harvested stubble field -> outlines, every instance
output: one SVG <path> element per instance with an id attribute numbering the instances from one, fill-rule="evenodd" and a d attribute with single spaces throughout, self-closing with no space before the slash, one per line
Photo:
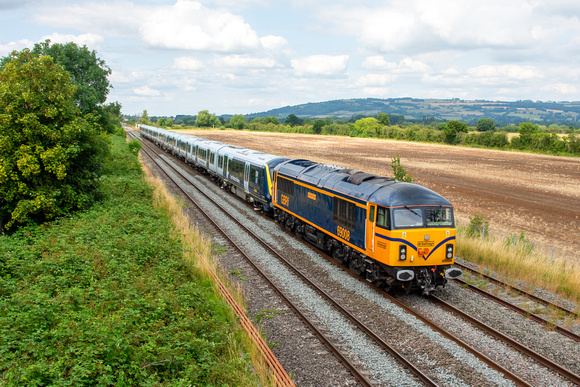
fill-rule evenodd
<path id="1" fill-rule="evenodd" d="M 580 249 L 580 159 L 542 155 L 399 141 L 276 133 L 214 130 L 210 131 L 190 130 L 185 132 L 201 137 L 250 148 L 291 158 L 306 158 L 315 161 L 343 166 L 381 175 L 392 177 L 391 158 L 398 153 L 401 158 L 401 165 L 412 175 L 416 182 L 441 194 L 453 203 L 458 221 L 464 225 L 469 223 L 469 217 L 481 212 L 489 222 L 492 234 L 502 238 L 522 231 L 540 251 L 549 256 L 551 247 L 555 247 L 554 258 L 580 264 L 578 253 Z"/>

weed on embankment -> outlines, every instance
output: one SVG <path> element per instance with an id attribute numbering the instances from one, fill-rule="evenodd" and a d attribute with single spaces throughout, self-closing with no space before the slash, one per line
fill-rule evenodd
<path id="1" fill-rule="evenodd" d="M 153 205 L 152 190 L 144 181 L 140 165 L 122 137 L 113 137 L 112 156 L 107 165 L 108 173 L 102 178 L 104 199 L 86 212 L 38 227 L 24 228 L 12 235 L 0 237 L 0 385 L 140 385 L 256 385 L 247 357 L 240 355 L 240 331 L 229 308 L 215 296 L 210 281 L 201 278 L 191 263 L 185 260 L 179 234 L 175 232 L 170 217 Z"/>

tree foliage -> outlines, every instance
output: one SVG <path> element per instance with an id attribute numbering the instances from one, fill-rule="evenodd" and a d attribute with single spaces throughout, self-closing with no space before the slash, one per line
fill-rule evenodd
<path id="1" fill-rule="evenodd" d="M 530 122 L 524 122 L 519 125 L 520 144 L 522 148 L 530 147 L 529 146 L 532 141 L 532 134 L 537 132 L 538 130 L 537 125 L 533 124 Z"/>
<path id="2" fill-rule="evenodd" d="M 233 116 L 230 121 L 230 126 L 235 129 L 244 129 L 246 123 L 245 120 L 244 116 L 240 114 Z"/>
<path id="3" fill-rule="evenodd" d="M 196 120 L 196 126 L 201 127 L 210 127 L 219 126 L 221 123 L 217 118 L 215 114 L 211 112 L 210 114 L 208 110 L 201 110 L 203 111 L 199 111 Z"/>
<path id="4" fill-rule="evenodd" d="M 74 41 L 63 44 L 58 43 L 52 44 L 50 39 L 35 45 L 32 51 L 33 55 L 38 57 L 45 55 L 52 57 L 55 63 L 59 64 L 69 73 L 72 84 L 77 87 L 74 97 L 75 103 L 83 115 L 91 113 L 95 115 L 100 126 L 108 133 L 114 133 L 120 124 L 120 105 L 116 103 L 105 105 L 111 86 L 108 77 L 112 72 L 103 59 L 98 58 L 95 50 L 91 51 L 85 46 L 80 47 Z"/>
<path id="5" fill-rule="evenodd" d="M 468 127 L 466 123 L 458 121 L 452 120 L 447 123 L 443 131 L 445 137 L 445 141 L 450 144 L 454 144 L 457 138 L 457 134 L 461 132 L 468 133 Z"/>
<path id="6" fill-rule="evenodd" d="M 354 128 L 357 134 L 365 137 L 372 136 L 380 136 L 380 125 L 376 118 L 370 117 L 366 118 L 362 118 L 358 120 L 354 123 Z"/>
<path id="7" fill-rule="evenodd" d="M 321 133 L 322 129 L 326 124 L 326 121 L 321 119 L 316 119 L 313 124 L 313 129 L 314 133 L 319 134 Z"/>
<path id="8" fill-rule="evenodd" d="M 303 122 L 300 118 L 293 114 L 289 114 L 285 120 L 285 124 L 292 126 L 297 126 L 302 124 Z"/>
<path id="9" fill-rule="evenodd" d="M 39 222 L 67 214 L 71 211 L 91 205 L 97 194 L 99 172 L 102 159 L 107 150 L 107 143 L 98 131 L 97 117 L 91 114 L 82 115 L 77 105 L 76 93 L 77 89 L 67 71 L 49 56 L 37 56 L 26 49 L 20 52 L 13 52 L 0 69 L 0 233 L 17 225 Z"/>
<path id="10" fill-rule="evenodd" d="M 398 153 L 397 155 L 393 156 L 391 160 L 391 166 L 393 170 L 395 180 L 401 181 L 404 182 L 413 182 L 414 178 L 413 180 L 412 176 L 401 166 L 400 161 L 400 157 Z"/>
<path id="11" fill-rule="evenodd" d="M 482 118 L 477 121 L 476 129 L 480 132 L 491 131 L 495 131 L 496 126 L 493 120 L 489 118 Z"/>
<path id="12" fill-rule="evenodd" d="M 388 114 L 386 113 L 378 113 L 377 118 L 378 122 L 382 125 L 386 126 L 390 125 L 390 119 Z"/>

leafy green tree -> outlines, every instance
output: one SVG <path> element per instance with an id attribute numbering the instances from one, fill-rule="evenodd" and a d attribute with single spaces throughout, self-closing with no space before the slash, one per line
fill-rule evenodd
<path id="1" fill-rule="evenodd" d="M 0 70 L 0 232 L 26 224 L 43 222 L 69 213 L 74 210 L 88 207 L 98 195 L 99 175 L 103 159 L 108 149 L 106 139 L 99 134 L 98 126 L 94 115 L 82 115 L 76 104 L 76 86 L 72 83 L 69 73 L 49 56 L 36 56 L 29 49 L 13 53 Z"/>
<path id="2" fill-rule="evenodd" d="M 386 113 L 378 113 L 377 118 L 378 122 L 382 125 L 386 126 L 390 125 L 390 119 L 388 114 Z"/>
<path id="3" fill-rule="evenodd" d="M 235 129 L 244 129 L 245 125 L 246 125 L 245 118 L 243 115 L 239 114 L 233 116 L 230 121 L 230 126 Z"/>
<path id="4" fill-rule="evenodd" d="M 157 122 L 160 127 L 166 126 L 165 125 L 165 118 L 161 117 L 160 117 Z"/>
<path id="5" fill-rule="evenodd" d="M 103 59 L 98 58 L 95 51 L 91 51 L 85 46 L 80 47 L 75 43 L 71 42 L 64 44 L 56 43 L 51 45 L 51 41 L 47 40 L 35 45 L 32 52 L 35 56 L 47 55 L 52 57 L 54 61 L 62 66 L 71 76 L 71 81 L 77 88 L 74 98 L 82 114 L 92 113 L 96 115 L 103 130 L 109 133 L 114 133 L 118 128 L 120 123 L 114 113 L 115 109 L 104 105 L 111 87 L 108 77 L 112 72 Z"/>
<path id="6" fill-rule="evenodd" d="M 70 73 L 72 83 L 77 86 L 74 97 L 78 106 L 83 114 L 94 112 L 97 106 L 105 102 L 110 89 L 110 84 L 107 77 L 112 73 L 110 69 L 103 60 L 98 58 L 95 51 L 90 51 L 86 46 L 80 47 L 75 43 L 71 42 L 64 44 L 55 43 L 51 45 L 50 39 L 35 45 L 32 52 L 35 56 L 48 55 L 52 57 L 56 63 L 60 64 L 64 69 Z"/>
<path id="7" fill-rule="evenodd" d="M 195 124 L 199 127 L 212 127 L 219 126 L 221 123 L 217 117 L 212 113 L 210 114 L 208 110 L 201 110 L 203 111 L 199 111 L 196 120 Z"/>
<path id="8" fill-rule="evenodd" d="M 139 120 L 139 123 L 142 124 L 150 124 L 150 122 L 147 110 L 143 110 L 141 117 Z"/>
<path id="9" fill-rule="evenodd" d="M 285 120 L 285 124 L 287 124 L 293 127 L 294 126 L 298 126 L 302 124 L 303 122 L 300 118 L 293 114 L 289 114 Z"/>
<path id="10" fill-rule="evenodd" d="M 165 124 L 168 128 L 172 128 L 173 126 L 173 120 L 168 118 L 167 120 L 166 118 Z"/>
<path id="11" fill-rule="evenodd" d="M 478 120 L 476 128 L 478 132 L 495 131 L 496 126 L 493 120 L 489 118 L 482 118 Z"/>
<path id="12" fill-rule="evenodd" d="M 354 127 L 356 131 L 357 135 L 368 136 L 375 136 L 378 134 L 380 125 L 378 121 L 373 117 L 368 117 L 366 118 L 362 118 L 358 120 L 354 123 Z"/>
<path id="13" fill-rule="evenodd" d="M 538 132 L 538 126 L 529 122 L 524 122 L 519 125 L 519 131 L 518 129 L 520 140 L 520 148 L 527 148 L 531 145 L 532 139 L 532 134 Z"/>
<path id="14" fill-rule="evenodd" d="M 313 130 L 315 133 L 320 134 L 322 130 L 322 128 L 326 125 L 326 121 L 325 121 L 321 119 L 316 119 L 313 124 Z"/>
<path id="15" fill-rule="evenodd" d="M 452 120 L 447 123 L 443 131 L 445 137 L 445 141 L 450 144 L 454 144 L 456 142 L 457 134 L 461 132 L 467 133 L 468 129 L 467 124 L 463 122 Z"/>

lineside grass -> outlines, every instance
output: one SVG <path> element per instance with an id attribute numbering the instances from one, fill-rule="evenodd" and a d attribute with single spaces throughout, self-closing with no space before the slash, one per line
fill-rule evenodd
<path id="1" fill-rule="evenodd" d="M 30 385 L 94 385 L 145 386 L 173 385 L 251 386 L 259 384 L 245 349 L 244 340 L 231 310 L 216 294 L 213 283 L 198 271 L 194 252 L 185 250 L 182 231 L 177 231 L 163 209 L 152 205 L 154 190 L 144 181 L 140 165 L 122 137 L 114 137 L 108 174 L 102 178 L 104 199 L 85 212 L 38 227 L 28 227 L 8 236 L 0 236 L 0 386 Z M 207 241 L 193 241 L 203 256 L 207 254 Z"/>
<path id="2" fill-rule="evenodd" d="M 532 251 L 528 245 L 518 245 L 514 246 L 499 239 L 487 237 L 486 238 L 469 236 L 467 227 L 462 226 L 457 228 L 457 255 L 465 260 L 476 263 L 489 269 L 516 280 L 522 281 L 528 284 L 548 290 L 576 303 L 580 303 L 580 267 L 560 260 L 551 263 L 549 258 Z"/>
<path id="3" fill-rule="evenodd" d="M 146 175 L 145 179 L 150 186 L 154 188 L 153 199 L 156 207 L 162 208 L 166 214 L 170 216 L 176 232 L 181 239 L 184 250 L 184 259 L 194 267 L 199 276 L 210 283 L 214 295 L 218 298 L 222 297 L 217 284 L 213 278 L 213 273 L 217 274 L 221 281 L 228 289 L 238 304 L 247 309 L 243 298 L 241 289 L 232 285 L 219 269 L 212 257 L 212 247 L 210 239 L 201 234 L 198 228 L 190 223 L 189 219 L 183 212 L 184 204 L 173 196 L 169 192 L 163 181 L 153 176 L 147 167 L 144 167 Z M 255 372 L 260 381 L 260 386 L 275 386 L 275 381 L 259 350 L 246 333 L 242 331 L 241 336 L 244 350 L 248 351 Z M 235 342 L 231 349 L 232 357 L 240 354 L 238 346 Z"/>

